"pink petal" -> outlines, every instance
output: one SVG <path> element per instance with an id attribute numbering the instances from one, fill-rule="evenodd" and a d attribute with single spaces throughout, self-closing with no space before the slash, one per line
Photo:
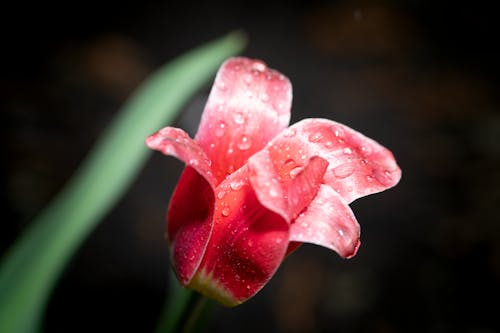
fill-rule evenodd
<path id="1" fill-rule="evenodd" d="M 326 160 L 329 164 L 322 181 L 332 187 L 342 198 L 344 202 L 349 203 L 360 197 L 385 190 L 397 184 L 401 176 L 401 172 L 391 152 L 376 142 L 346 126 L 329 120 L 321 119 L 306 119 L 295 124 L 275 138 L 266 149 L 272 152 L 272 156 L 279 156 L 279 161 L 283 160 L 282 154 L 288 154 L 298 168 L 303 167 L 305 162 L 314 156 L 318 156 Z M 288 170 L 285 165 L 289 162 L 285 162 L 283 170 Z M 291 175 L 295 169 L 291 169 Z"/>
<path id="2" fill-rule="evenodd" d="M 167 235 L 171 249 L 172 261 L 179 279 L 183 285 L 187 285 L 196 271 L 203 257 L 213 227 L 214 193 L 213 189 L 216 182 L 210 167 L 211 163 L 201 148 L 182 130 L 170 127 L 166 127 L 147 138 L 146 143 L 149 147 L 165 154 L 177 157 L 188 165 L 181 176 L 171 199 L 168 214 Z"/>
<path id="3" fill-rule="evenodd" d="M 245 58 L 231 58 L 224 63 L 219 70 L 206 105 L 195 139 L 204 150 L 212 162 L 212 169 L 218 182 L 222 181 L 226 176 L 241 167 L 249 157 L 262 148 L 289 123 L 292 92 L 291 84 L 287 78 L 278 72 L 270 69 L 262 61 Z"/>
<path id="4" fill-rule="evenodd" d="M 189 286 L 222 303 L 229 306 L 237 305 L 256 294 L 270 279 L 284 258 L 288 243 L 288 232 L 289 228 L 285 220 L 260 204 L 248 181 L 248 169 L 244 166 L 226 179 L 216 190 L 216 205 L 214 215 L 215 225 L 204 258 L 197 272 Z"/>
<path id="5" fill-rule="evenodd" d="M 211 165 L 212 163 L 198 143 L 191 139 L 187 133 L 180 129 L 172 127 L 166 127 L 146 138 L 146 145 L 150 148 L 162 152 L 163 154 L 176 157 L 194 169 L 205 178 L 208 183 L 213 187 L 215 187 L 217 182 L 212 171 Z"/>
<path id="6" fill-rule="evenodd" d="M 309 204 L 316 194 L 322 182 L 328 163 L 325 159 L 317 156 L 313 156 L 308 160 L 301 161 L 301 149 L 294 146 L 289 146 L 287 150 L 275 149 L 280 145 L 271 145 L 250 158 L 248 164 L 250 171 L 250 181 L 261 204 L 284 217 L 287 221 L 291 221 Z"/>
<path id="7" fill-rule="evenodd" d="M 330 187 L 322 184 L 317 195 L 305 211 L 299 215 L 297 219 L 291 224 L 290 235 L 290 241 L 299 242 L 306 242 L 326 247 L 335 251 L 343 257 L 349 258 L 355 255 L 360 244 L 359 238 L 360 234 L 360 228 L 351 209 L 344 203 L 339 195 Z"/>

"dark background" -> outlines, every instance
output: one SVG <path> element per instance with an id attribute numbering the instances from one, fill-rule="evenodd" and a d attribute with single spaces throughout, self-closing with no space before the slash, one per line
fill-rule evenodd
<path id="1" fill-rule="evenodd" d="M 496 332 L 500 329 L 496 304 L 499 297 L 500 256 L 500 145 L 498 19 L 493 2 L 477 1 L 463 7 L 454 1 L 256 1 L 246 4 L 229 1 L 143 3 L 76 1 L 59 4 L 19 2 L 3 6 L 1 78 L 0 82 L 2 138 L 1 152 L 2 210 L 1 248 L 2 252 L 61 187 L 131 91 L 156 67 L 193 47 L 237 29 L 243 29 L 251 39 L 244 55 L 261 59 L 290 77 L 294 87 L 293 122 L 306 117 L 324 117 L 345 123 L 384 144 L 393 151 L 404 173 L 399 185 L 389 191 L 356 201 L 352 206 L 362 227 L 362 245 L 356 258 L 343 260 L 328 250 L 307 244 L 287 259 L 271 282 L 254 298 L 236 309 L 214 308 L 207 332 Z M 166 205 L 183 164 L 156 153 L 118 206 L 102 222 L 74 258 L 55 291 L 45 320 L 45 332 L 151 332 L 163 304 L 169 268 L 167 247 L 163 237 Z M 189 103 L 176 125 L 193 133 L 209 90 L 209 85 Z"/>

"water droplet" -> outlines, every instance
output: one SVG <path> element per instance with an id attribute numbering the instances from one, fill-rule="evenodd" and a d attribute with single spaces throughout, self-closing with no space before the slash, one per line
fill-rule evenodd
<path id="1" fill-rule="evenodd" d="M 250 139 L 246 136 L 242 136 L 240 141 L 239 141 L 237 145 L 240 150 L 246 150 L 250 148 L 251 147 L 251 143 Z"/>
<path id="2" fill-rule="evenodd" d="M 374 181 L 374 177 L 372 175 L 368 175 L 367 174 L 366 179 L 368 182 L 373 182 Z"/>
<path id="3" fill-rule="evenodd" d="M 321 141 L 323 138 L 322 134 L 317 132 L 318 133 L 313 133 L 309 135 L 308 140 L 311 142 L 315 143 Z"/>
<path id="4" fill-rule="evenodd" d="M 351 148 L 347 147 L 345 149 L 344 147 L 343 153 L 347 155 L 351 155 L 353 152 Z"/>
<path id="5" fill-rule="evenodd" d="M 266 93 L 264 93 L 260 95 L 260 99 L 264 102 L 268 102 L 269 100 L 270 99 L 268 94 Z"/>
<path id="6" fill-rule="evenodd" d="M 218 192 L 217 197 L 218 199 L 222 199 L 225 195 L 225 191 L 221 190 L 223 191 Z"/>
<path id="7" fill-rule="evenodd" d="M 217 105 L 216 108 L 217 112 L 224 112 L 226 108 L 226 105 L 223 103 L 221 103 Z"/>
<path id="8" fill-rule="evenodd" d="M 252 66 L 253 69 L 260 72 L 264 72 L 267 68 L 266 64 L 262 62 L 258 61 L 257 61 L 253 63 Z"/>
<path id="9" fill-rule="evenodd" d="M 236 191 L 240 190 L 242 188 L 243 184 L 242 182 L 232 182 L 230 185 L 231 189 L 235 190 Z"/>
<path id="10" fill-rule="evenodd" d="M 235 112 L 233 115 L 233 119 L 235 123 L 240 125 L 245 123 L 245 117 L 242 112 Z"/>
<path id="11" fill-rule="evenodd" d="M 390 185 L 392 181 L 391 172 L 387 170 L 381 171 L 383 170 L 376 170 L 374 174 L 375 174 L 375 178 L 382 184 L 386 186 Z"/>
<path id="12" fill-rule="evenodd" d="M 189 165 L 193 166 L 197 166 L 198 164 L 198 160 L 196 159 L 190 159 L 189 161 Z"/>
<path id="13" fill-rule="evenodd" d="M 343 237 L 344 235 L 344 231 L 341 229 L 340 229 L 337 231 L 340 236 Z"/>
<path id="14" fill-rule="evenodd" d="M 368 155 L 372 154 L 373 150 L 371 146 L 361 146 L 360 149 L 361 153 L 365 156 L 370 156 Z"/>
<path id="15" fill-rule="evenodd" d="M 253 80 L 252 76 L 250 75 L 245 75 L 243 79 L 244 81 L 247 85 L 251 85 L 251 84 Z"/>
<path id="16" fill-rule="evenodd" d="M 337 166 L 334 170 L 333 170 L 336 177 L 341 178 L 345 178 L 353 174 L 354 170 L 353 166 L 350 164 L 346 164 L 348 163 Z"/>
<path id="17" fill-rule="evenodd" d="M 281 244 L 283 240 L 280 238 L 278 238 L 274 241 L 278 244 Z"/>
<path id="18" fill-rule="evenodd" d="M 272 187 L 269 191 L 269 195 L 272 197 L 276 197 L 278 196 L 278 192 L 273 188 Z"/>
<path id="19" fill-rule="evenodd" d="M 227 154 L 231 154 L 235 151 L 234 150 L 233 148 L 229 148 L 227 151 Z"/>
<path id="20" fill-rule="evenodd" d="M 216 126 L 214 133 L 216 137 L 222 137 L 224 135 L 225 129 L 226 126 L 224 122 L 220 122 L 218 126 Z"/>
<path id="21" fill-rule="evenodd" d="M 216 148 L 215 147 L 215 143 L 210 143 L 209 147 L 212 149 Z"/>
<path id="22" fill-rule="evenodd" d="M 342 128 L 338 126 L 334 125 L 331 127 L 331 131 L 334 133 L 335 137 L 339 138 L 343 138 L 344 134 L 344 132 Z"/>
<path id="23" fill-rule="evenodd" d="M 323 145 L 327 148 L 331 148 L 333 146 L 333 142 L 329 140 L 328 140 L 324 142 L 323 141 Z"/>
<path id="24" fill-rule="evenodd" d="M 278 110 L 282 110 L 284 108 L 284 104 L 282 103 L 278 103 L 276 107 L 277 107 Z"/>
<path id="25" fill-rule="evenodd" d="M 221 214 L 225 217 L 229 216 L 230 211 L 229 207 L 224 207 L 221 212 Z"/>
<path id="26" fill-rule="evenodd" d="M 219 82 L 218 80 L 217 86 L 220 90 L 224 91 L 228 88 L 227 87 L 224 81 L 220 80 Z"/>
<path id="27" fill-rule="evenodd" d="M 283 134 L 284 137 L 288 137 L 288 138 L 292 137 L 296 135 L 296 130 L 292 128 L 289 128 L 285 130 Z"/>

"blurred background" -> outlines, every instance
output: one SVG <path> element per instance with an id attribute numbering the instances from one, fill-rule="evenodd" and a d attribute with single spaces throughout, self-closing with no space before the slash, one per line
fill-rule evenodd
<path id="1" fill-rule="evenodd" d="M 260 58 L 289 77 L 294 87 L 292 122 L 308 117 L 324 117 L 345 123 L 382 143 L 393 151 L 404 173 L 397 188 L 353 202 L 352 207 L 362 227 L 362 245 L 356 258 L 344 260 L 328 250 L 310 245 L 304 246 L 286 260 L 272 281 L 254 298 L 236 309 L 215 307 L 205 332 L 495 332 L 500 331 L 496 303 L 500 295 L 500 144 L 498 18 L 492 2 L 478 1 L 462 6 L 453 1 L 254 1 L 245 5 L 229 1 L 137 2 L 133 4 L 116 1 L 100 2 L 91 0 L 59 4 L 10 3 L 3 10 L 1 81 L 2 226 L 0 248 L 3 252 L 64 184 L 125 99 L 150 72 L 175 56 L 235 29 L 243 29 L 251 39 L 244 56 Z M 169 268 L 168 253 L 164 236 L 164 217 L 167 203 L 183 164 L 156 153 L 117 207 L 102 222 L 71 262 L 53 295 L 44 324 L 46 332 L 150 332 L 154 327 L 165 297 Z M 187 106 L 175 125 L 194 133 L 211 85 L 206 86 Z"/>

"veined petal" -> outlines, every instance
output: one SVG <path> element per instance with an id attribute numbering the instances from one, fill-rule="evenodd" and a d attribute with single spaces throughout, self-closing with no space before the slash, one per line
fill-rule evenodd
<path id="1" fill-rule="evenodd" d="M 200 146 L 183 131 L 177 128 L 167 127 L 146 138 L 146 145 L 167 155 L 174 156 L 185 162 L 187 166 L 181 176 L 171 199 L 168 211 L 167 235 L 171 249 L 172 262 L 180 282 L 184 285 L 188 284 L 198 268 L 203 256 L 211 234 L 213 225 L 214 191 L 216 180 L 211 170 L 211 163 Z"/>
<path id="2" fill-rule="evenodd" d="M 228 306 L 237 305 L 256 294 L 268 281 L 276 271 L 284 257 L 288 244 L 289 226 L 283 218 L 261 205 L 249 183 L 247 167 L 244 166 L 230 176 L 216 188 L 216 204 L 214 214 L 214 228 L 202 262 L 199 267 L 189 286 L 212 298 Z"/>
<path id="3" fill-rule="evenodd" d="M 212 162 L 212 169 L 218 182 L 222 181 L 226 176 L 241 167 L 251 155 L 260 150 L 274 137 L 289 124 L 292 95 L 292 88 L 288 79 L 280 73 L 268 68 L 262 61 L 239 57 L 227 60 L 221 67 L 217 75 L 204 111 L 195 139 L 204 150 Z"/>
<path id="4" fill-rule="evenodd" d="M 329 248 L 335 251 L 343 257 L 349 258 L 355 255 L 360 244 L 359 238 L 360 234 L 360 228 L 353 213 L 348 205 L 344 203 L 338 193 L 330 187 L 326 185 L 321 185 L 317 195 L 304 212 L 301 213 L 295 221 L 291 224 L 290 231 L 290 241 L 311 243 Z"/>

